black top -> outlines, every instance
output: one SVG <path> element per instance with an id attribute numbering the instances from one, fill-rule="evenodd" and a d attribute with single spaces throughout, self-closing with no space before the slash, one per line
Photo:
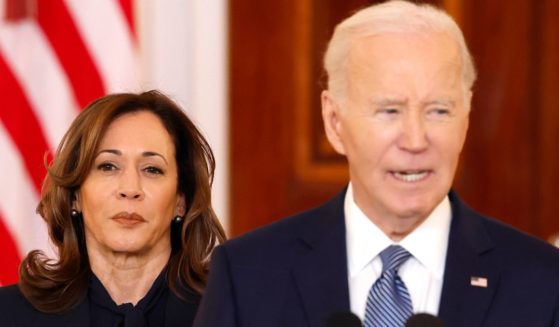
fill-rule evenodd
<path id="1" fill-rule="evenodd" d="M 0 327 L 55 327 L 65 326 L 96 327 L 100 326 L 115 327 L 134 327 L 138 326 L 149 327 L 161 326 L 168 327 L 191 326 L 201 298 L 188 290 L 184 290 L 180 293 L 186 300 L 180 299 L 169 289 L 164 270 L 156 280 L 146 296 L 134 307 L 130 304 L 116 305 L 98 279 L 92 275 L 87 296 L 71 311 L 61 314 L 46 314 L 35 309 L 23 296 L 16 284 L 0 288 Z"/>
<path id="2" fill-rule="evenodd" d="M 157 278 L 144 298 L 138 302 L 136 306 L 129 303 L 118 305 L 114 302 L 98 278 L 94 274 L 90 279 L 89 291 L 88 295 L 90 303 L 91 323 L 90 327 L 139 327 L 164 326 L 166 302 L 167 296 L 170 291 L 166 285 L 165 281 L 166 269 L 164 269 Z"/>

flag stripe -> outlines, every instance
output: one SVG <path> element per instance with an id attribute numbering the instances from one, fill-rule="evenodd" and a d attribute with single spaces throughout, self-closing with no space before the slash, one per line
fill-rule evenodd
<path id="1" fill-rule="evenodd" d="M 80 107 L 85 107 L 88 103 L 104 94 L 104 87 L 100 76 L 76 28 L 64 3 L 59 0 L 53 0 L 51 1 L 38 1 L 38 21 L 40 26 L 44 32 L 70 81 Z"/>
<path id="2" fill-rule="evenodd" d="M 75 22 L 102 77 L 107 92 L 117 92 L 134 90 L 138 89 L 139 77 L 136 73 L 137 65 L 134 43 L 130 34 L 126 19 L 117 2 L 113 0 L 91 0 L 73 1 L 67 0 L 66 4 Z M 107 55 L 107 49 L 111 49 L 111 55 Z"/>
<path id="3" fill-rule="evenodd" d="M 55 149 L 70 123 L 76 115 L 79 107 L 76 100 L 69 82 L 55 54 L 38 24 L 33 21 L 23 21 L 16 24 L 7 24 L 0 26 L 0 51 L 4 56 L 6 62 L 22 88 L 37 118 L 43 127 L 50 149 Z M 18 128 L 25 128 L 24 124 Z"/>
<path id="4" fill-rule="evenodd" d="M 11 95 L 3 97 L 0 101 L 0 118 L 12 140 L 17 146 L 21 155 L 24 159 L 25 165 L 36 189 L 39 191 L 45 174 L 44 164 L 43 163 L 44 155 L 49 149 L 40 125 L 37 120 L 20 86 L 9 69 L 6 65 L 4 59 L 0 54 L 0 87 L 5 93 Z"/>
<path id="5" fill-rule="evenodd" d="M 128 24 L 129 32 L 133 37 L 136 40 L 135 27 L 134 12 L 134 8 L 132 0 L 119 0 L 118 2 L 120 6 L 124 16 L 125 16 L 127 24 Z"/>
<path id="6" fill-rule="evenodd" d="M 14 144 L 10 140 L 8 133 L 1 122 L 0 125 L 0 153 L 5 154 L 1 163 L 5 168 L 0 170 L 0 180 L 8 187 L 0 187 L 0 211 L 3 216 L 5 226 L 12 236 L 16 241 L 20 256 L 24 256 L 30 250 L 39 248 L 47 251 L 47 253 L 52 254 L 48 247 L 46 225 L 42 219 L 35 213 L 35 209 L 38 203 L 38 192 L 34 186 L 26 169 L 23 159 Z"/>
<path id="7" fill-rule="evenodd" d="M 0 212 L 0 249 L 2 249 L 2 261 L 0 265 L 0 285 L 6 285 L 11 284 L 17 282 L 18 276 L 18 272 L 17 268 L 21 259 L 18 253 L 17 247 L 15 242 L 11 235 L 5 226 L 4 226 L 2 214 Z"/>

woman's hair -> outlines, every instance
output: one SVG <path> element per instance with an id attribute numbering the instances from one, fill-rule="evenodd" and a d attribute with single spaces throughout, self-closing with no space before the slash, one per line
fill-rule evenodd
<path id="1" fill-rule="evenodd" d="M 225 239 L 225 234 L 211 206 L 211 187 L 215 165 L 214 157 L 209 145 L 193 123 L 173 101 L 156 90 L 139 94 L 114 94 L 103 97 L 90 104 L 78 115 L 61 141 L 43 184 L 41 199 L 37 211 L 47 223 L 50 238 L 59 253 L 59 260 L 48 258 L 40 250 L 31 251 L 21 263 L 19 287 L 24 296 L 38 310 L 50 313 L 60 313 L 72 309 L 87 293 L 91 272 L 85 243 L 82 217 L 72 218 L 71 211 L 76 192 L 87 177 L 94 160 L 96 151 L 108 127 L 116 118 L 128 113 L 143 111 L 148 111 L 159 117 L 174 142 L 178 175 L 178 193 L 184 195 L 186 202 L 186 212 L 182 223 L 171 223 L 171 243 L 172 251 L 167 271 L 167 280 L 170 288 L 179 298 L 186 299 L 188 290 L 201 295 L 207 281 L 208 261 L 211 250 Z"/>

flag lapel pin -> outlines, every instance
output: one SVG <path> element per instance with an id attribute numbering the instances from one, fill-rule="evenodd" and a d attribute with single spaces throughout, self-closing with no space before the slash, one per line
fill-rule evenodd
<path id="1" fill-rule="evenodd" d="M 473 276 L 471 276 L 470 281 L 470 285 L 476 287 L 487 288 L 488 286 L 488 279 L 483 277 Z"/>

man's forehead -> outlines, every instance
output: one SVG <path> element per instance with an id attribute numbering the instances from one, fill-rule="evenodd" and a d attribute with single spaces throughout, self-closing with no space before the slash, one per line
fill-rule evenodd
<path id="1" fill-rule="evenodd" d="M 460 56 L 459 44 L 447 33 L 434 31 L 428 32 L 389 32 L 379 33 L 372 35 L 356 35 L 350 38 L 348 56 L 351 58 L 363 54 L 370 55 L 373 53 L 378 54 L 389 53 L 394 50 L 392 49 L 397 43 L 399 48 L 402 47 L 417 48 L 417 46 L 422 44 L 429 47 L 437 46 L 441 49 L 445 49 L 448 54 Z"/>
<path id="2" fill-rule="evenodd" d="M 376 71 L 385 68 L 404 69 L 408 64 L 412 68 L 421 68 L 417 65 L 427 61 L 435 63 L 436 69 L 438 70 L 437 74 L 447 74 L 454 71 L 461 71 L 463 64 L 458 45 L 453 39 L 443 34 L 432 34 L 427 35 L 412 33 L 389 33 L 353 39 L 348 53 L 347 68 L 349 73 L 356 73 L 360 75 L 372 70 L 376 73 L 381 73 Z"/>

